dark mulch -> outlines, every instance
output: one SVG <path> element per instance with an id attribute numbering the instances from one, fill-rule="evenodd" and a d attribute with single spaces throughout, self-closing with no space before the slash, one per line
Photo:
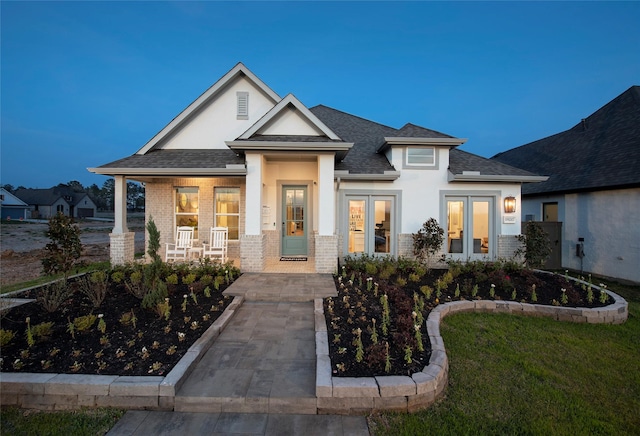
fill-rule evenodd
<path id="1" fill-rule="evenodd" d="M 176 364 L 189 348 L 221 314 L 231 301 L 231 297 L 223 296 L 224 285 L 217 291 L 211 288 L 209 297 L 205 297 L 202 286 L 195 284 L 190 288 L 185 285 L 170 286 L 170 316 L 168 320 L 152 311 L 141 309 L 140 301 L 121 286 L 112 286 L 105 300 L 99 308 L 94 308 L 89 300 L 78 291 L 54 313 L 47 313 L 36 301 L 10 310 L 2 315 L 2 329 L 14 331 L 15 338 L 1 350 L 3 372 L 66 373 L 122 375 L 164 375 Z M 98 319 L 86 332 L 75 332 L 75 338 L 68 330 L 68 325 L 76 318 L 87 314 L 102 315 L 106 326 L 105 334 L 98 330 Z M 32 328 L 42 323 L 53 322 L 51 333 L 46 337 L 35 337 L 36 343 L 30 347 L 27 342 L 27 316 Z M 192 289 L 196 295 L 197 303 L 189 296 L 183 311 L 184 294 L 190 295 Z M 122 317 L 135 313 L 135 322 L 124 323 Z M 23 295 L 34 298 L 38 290 Z"/>
<path id="2" fill-rule="evenodd" d="M 428 362 L 431 354 L 430 343 L 425 321 L 430 311 L 439 304 L 459 300 L 502 300 L 571 307 L 600 307 L 611 303 L 610 298 L 605 304 L 599 301 L 599 291 L 593 290 L 593 300 L 588 303 L 586 289 L 561 275 L 552 275 L 525 269 L 505 269 L 499 264 L 469 264 L 461 270 L 452 269 L 453 274 L 447 277 L 447 270 L 431 270 L 425 274 L 421 272 L 413 276 L 414 269 L 399 269 L 383 278 L 378 270 L 375 274 L 366 274 L 362 266 L 352 269 L 347 265 L 335 279 L 338 297 L 325 299 L 324 305 L 333 375 L 347 377 L 385 375 L 408 375 L 421 371 Z M 386 334 L 382 333 L 383 308 L 381 299 L 386 293 L 389 304 L 390 325 Z M 360 332 L 362 356 L 358 359 L 358 328 Z M 377 344 L 373 341 L 374 318 L 377 337 Z M 418 349 L 421 341 L 423 350 Z M 411 354 L 407 355 L 408 347 Z"/>

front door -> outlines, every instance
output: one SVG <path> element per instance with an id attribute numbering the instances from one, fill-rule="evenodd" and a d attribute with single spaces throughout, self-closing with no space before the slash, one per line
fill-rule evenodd
<path id="1" fill-rule="evenodd" d="M 284 256 L 294 256 L 307 255 L 307 219 L 306 208 L 307 190 L 306 186 L 283 186 L 282 197 L 282 241 L 281 254 Z"/>

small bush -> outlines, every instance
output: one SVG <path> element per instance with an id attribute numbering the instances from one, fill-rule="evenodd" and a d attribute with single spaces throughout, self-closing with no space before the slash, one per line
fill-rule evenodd
<path id="1" fill-rule="evenodd" d="M 44 310 L 50 313 L 55 312 L 62 304 L 68 300 L 73 293 L 73 290 L 68 286 L 68 282 L 65 280 L 60 280 L 45 286 L 41 289 L 37 297 L 37 302 L 42 306 Z"/>
<path id="2" fill-rule="evenodd" d="M 46 338 L 51 336 L 53 328 L 54 322 L 44 322 L 39 324 L 38 324 L 31 327 L 31 331 L 34 338 Z"/>
<path id="3" fill-rule="evenodd" d="M 444 231 L 435 218 L 431 218 L 425 222 L 422 227 L 417 233 L 412 234 L 413 240 L 414 254 L 419 261 L 423 263 L 429 263 L 431 257 L 441 249 L 444 239 Z"/>
<path id="4" fill-rule="evenodd" d="M 96 271 L 87 276 L 83 277 L 80 282 L 80 291 L 89 298 L 94 308 L 99 308 L 106 296 L 109 286 L 109 275 L 104 271 Z"/>
<path id="5" fill-rule="evenodd" d="M 60 212 L 49 220 L 48 229 L 45 235 L 50 238 L 50 242 L 45 246 L 45 255 L 42 260 L 42 263 L 45 274 L 63 273 L 66 278 L 79 261 L 82 251 L 82 245 L 80 239 L 80 228 L 74 223 L 72 218 L 68 217 Z"/>
<path id="6" fill-rule="evenodd" d="M 74 319 L 73 323 L 75 330 L 80 332 L 85 331 L 91 328 L 97 319 L 96 315 L 91 314 L 79 317 Z"/>
<path id="7" fill-rule="evenodd" d="M 14 332 L 10 330 L 0 329 L 0 347 L 3 347 L 7 345 L 12 341 L 15 336 Z"/>
<path id="8" fill-rule="evenodd" d="M 531 268 L 539 268 L 543 266 L 551 252 L 551 247 L 548 235 L 539 223 L 532 221 L 526 223 L 524 234 L 516 236 L 523 245 L 514 253 L 518 256 L 523 256 L 525 260 L 525 264 Z"/>

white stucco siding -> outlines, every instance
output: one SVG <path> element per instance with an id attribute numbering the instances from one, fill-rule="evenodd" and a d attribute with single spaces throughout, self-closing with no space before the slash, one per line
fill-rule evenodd
<path id="1" fill-rule="evenodd" d="M 319 129 L 312 124 L 309 120 L 304 117 L 294 108 L 288 108 L 280 112 L 276 119 L 270 121 L 264 129 L 260 130 L 260 134 L 277 135 L 301 135 L 318 136 L 323 134 Z"/>
<path id="2" fill-rule="evenodd" d="M 237 80 L 216 97 L 204 108 L 197 113 L 177 132 L 163 143 L 162 148 L 167 149 L 227 149 L 225 142 L 238 137 L 273 107 L 273 103 L 251 82 L 244 78 Z M 249 116 L 247 120 L 237 120 L 237 92 L 249 92 Z"/>
<path id="3" fill-rule="evenodd" d="M 582 268 L 586 271 L 607 276 L 611 276 L 640 282 L 640 226 L 637 221 L 640 214 L 640 188 L 632 189 L 604 191 L 580 194 L 570 194 L 565 197 L 563 256 L 562 262 L 564 268 L 580 269 L 580 258 L 575 255 L 575 247 L 580 237 L 584 238 L 584 255 Z"/>

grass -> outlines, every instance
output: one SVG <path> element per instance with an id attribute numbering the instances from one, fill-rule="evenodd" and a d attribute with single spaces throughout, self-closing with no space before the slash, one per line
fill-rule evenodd
<path id="1" fill-rule="evenodd" d="M 44 412 L 32 410 L 24 410 L 11 407 L 2 409 L 0 413 L 0 419 L 2 434 L 18 436 L 23 435 L 27 436 L 34 435 L 48 435 L 53 436 L 57 435 L 70 436 L 105 435 L 117 421 L 121 418 L 125 411 L 120 409 L 106 408 L 88 410 L 72 411 Z"/>
<path id="2" fill-rule="evenodd" d="M 629 320 L 623 325 L 596 325 L 559 322 L 544 318 L 534 318 L 503 314 L 458 314 L 445 318 L 441 330 L 449 359 L 449 382 L 444 398 L 429 409 L 412 414 L 387 413 L 371 417 L 370 426 L 374 435 L 442 434 L 446 435 L 515 434 L 540 435 L 640 434 L 640 372 L 637 365 L 640 360 L 640 287 L 598 280 L 629 301 Z"/>
<path id="3" fill-rule="evenodd" d="M 42 276 L 32 280 L 8 285 L 0 286 L 0 294 L 3 294 L 45 284 L 54 281 L 63 277 L 63 274 L 58 274 L 54 275 Z M 75 268 L 70 274 L 71 275 L 95 271 L 101 269 L 107 269 L 111 266 L 109 261 L 104 261 L 100 262 L 95 262 Z"/>

